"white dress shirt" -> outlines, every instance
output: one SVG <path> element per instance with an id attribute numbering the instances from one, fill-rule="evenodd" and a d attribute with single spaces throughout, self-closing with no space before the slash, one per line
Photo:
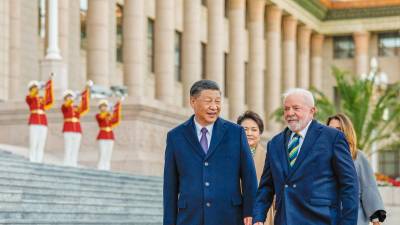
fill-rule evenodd
<path id="1" fill-rule="evenodd" d="M 206 128 L 208 132 L 206 134 L 207 139 L 208 143 L 208 149 L 210 146 L 212 134 L 214 124 L 215 123 L 211 124 L 205 127 Z M 196 130 L 196 133 L 198 137 L 199 142 L 200 142 L 202 135 L 201 129 L 204 127 L 202 126 L 197 122 L 196 117 L 194 117 L 194 121 Z"/>

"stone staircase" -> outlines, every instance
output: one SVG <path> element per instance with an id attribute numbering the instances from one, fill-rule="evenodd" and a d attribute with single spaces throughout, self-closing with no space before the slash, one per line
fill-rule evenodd
<path id="1" fill-rule="evenodd" d="M 31 163 L 24 158 L 4 151 L 0 151 L 0 224 L 46 224 L 63 225 L 82 224 L 123 225 L 162 225 L 162 179 L 158 177 L 137 176 L 121 173 L 100 171 L 89 169 L 73 168 L 43 164 Z"/>

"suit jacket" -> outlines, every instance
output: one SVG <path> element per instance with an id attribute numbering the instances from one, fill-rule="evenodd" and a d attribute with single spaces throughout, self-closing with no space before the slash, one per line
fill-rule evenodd
<path id="1" fill-rule="evenodd" d="M 266 157 L 266 151 L 262 144 L 259 144 L 256 149 L 255 155 L 254 156 L 254 160 L 256 171 L 257 178 L 258 182 L 260 181 L 264 166 Z"/>
<path id="2" fill-rule="evenodd" d="M 357 225 L 358 197 L 358 187 L 357 176 L 353 161 L 351 157 L 348 145 L 343 133 L 335 129 L 324 126 L 313 120 L 308 130 L 296 161 L 293 167 L 289 166 L 287 147 L 291 131 L 287 129 L 276 136 L 269 142 L 267 148 L 268 153 L 257 195 L 254 211 L 254 222 L 261 222 L 265 220 L 266 211 L 271 205 L 274 195 L 276 195 L 276 206 L 275 225 Z"/>
<path id="3" fill-rule="evenodd" d="M 188 121 L 170 131 L 167 136 L 167 144 L 165 154 L 164 181 L 163 195 L 164 203 L 164 212 L 163 225 L 242 225 L 244 217 L 252 216 L 252 211 L 257 189 L 257 182 L 254 164 L 243 128 L 237 125 L 219 118 L 214 124 L 210 146 L 206 155 L 202 149 L 195 131 L 194 118 L 193 115 Z"/>
<path id="4" fill-rule="evenodd" d="M 381 196 L 379 192 L 374 173 L 369 163 L 367 158 L 363 152 L 359 151 L 358 150 L 357 157 L 354 161 L 358 177 L 359 187 L 360 204 L 358 214 L 358 225 L 368 225 L 370 221 L 370 217 L 378 210 L 384 210 L 384 205 Z"/>

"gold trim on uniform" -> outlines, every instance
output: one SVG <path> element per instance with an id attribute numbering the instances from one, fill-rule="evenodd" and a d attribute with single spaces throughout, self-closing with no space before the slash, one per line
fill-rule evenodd
<path id="1" fill-rule="evenodd" d="M 104 127 L 99 130 L 108 132 L 112 131 L 112 128 L 110 127 Z"/>
<path id="2" fill-rule="evenodd" d="M 79 119 L 75 117 L 71 118 L 68 118 L 64 120 L 64 122 L 68 122 L 77 123 L 79 122 Z"/>
<path id="3" fill-rule="evenodd" d="M 37 110 L 32 110 L 31 113 L 33 114 L 37 114 L 41 115 L 45 114 L 44 110 L 39 109 Z"/>

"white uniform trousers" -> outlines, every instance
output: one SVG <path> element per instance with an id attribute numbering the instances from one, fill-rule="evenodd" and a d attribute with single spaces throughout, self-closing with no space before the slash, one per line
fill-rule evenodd
<path id="1" fill-rule="evenodd" d="M 78 162 L 79 151 L 81 142 L 81 137 L 82 137 L 81 133 L 77 132 L 64 132 L 64 146 L 65 150 L 64 159 L 64 164 L 65 166 L 69 166 L 76 167 Z"/>
<path id="2" fill-rule="evenodd" d="M 100 140 L 102 139 L 98 140 L 100 149 L 99 156 L 98 169 L 103 170 L 110 170 L 110 164 L 112 156 L 112 152 L 114 143 L 114 140 Z"/>
<path id="3" fill-rule="evenodd" d="M 48 128 L 44 125 L 29 125 L 30 136 L 29 137 L 29 145 L 30 143 L 29 150 L 30 150 L 29 154 L 29 158 L 31 162 L 35 162 L 40 163 L 43 161 L 44 150 L 46 141 Z"/>

